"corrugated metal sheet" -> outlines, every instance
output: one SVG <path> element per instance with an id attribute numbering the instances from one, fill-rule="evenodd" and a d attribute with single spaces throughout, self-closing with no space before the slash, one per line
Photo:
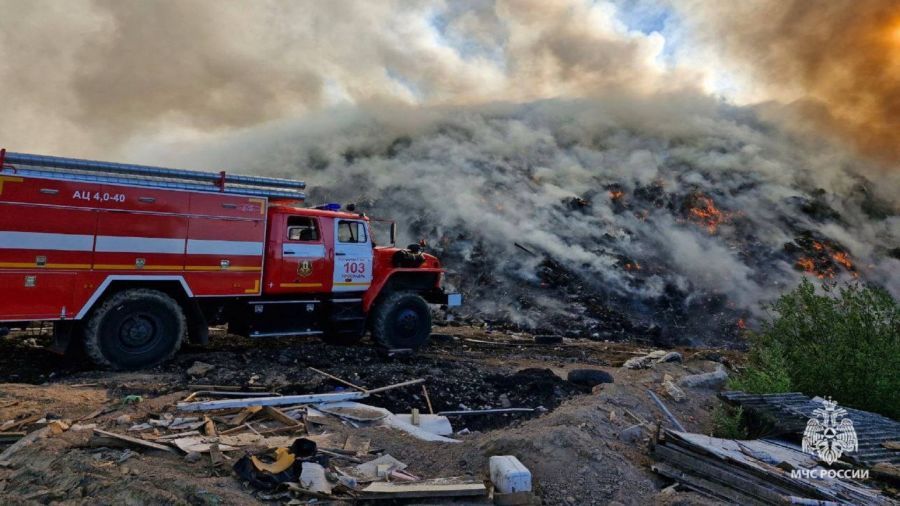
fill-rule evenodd
<path id="1" fill-rule="evenodd" d="M 779 394 L 750 394 L 737 391 L 719 393 L 720 398 L 732 404 L 741 406 L 746 411 L 763 416 L 772 422 L 779 433 L 799 441 L 809 419 L 814 417 L 813 410 L 823 407 L 820 399 L 813 399 L 801 393 L 796 392 Z M 858 451 L 844 455 L 843 459 L 862 466 L 870 467 L 879 463 L 888 463 L 900 466 L 900 452 L 883 447 L 883 443 L 889 441 L 900 441 L 900 423 L 884 416 L 869 412 L 841 406 L 848 411 L 847 417 L 852 420 L 859 444 Z"/>

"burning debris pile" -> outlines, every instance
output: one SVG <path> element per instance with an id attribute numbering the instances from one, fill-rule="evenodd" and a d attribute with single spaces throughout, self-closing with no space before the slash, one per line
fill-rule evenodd
<path id="1" fill-rule="evenodd" d="M 281 175 L 301 174 L 315 183 L 308 200 L 354 202 L 372 216 L 398 218 L 403 245 L 424 238 L 451 272 L 446 280 L 468 297 L 459 317 L 556 333 L 598 339 L 642 339 L 660 342 L 722 343 L 737 339 L 740 319 L 752 325 L 762 302 L 771 300 L 806 274 L 822 279 L 876 281 L 896 293 L 900 290 L 900 269 L 889 253 L 900 242 L 895 196 L 874 190 L 891 187 L 889 175 L 862 177 L 856 168 L 866 166 L 835 148 L 791 138 L 759 120 L 752 111 L 723 105 L 702 97 L 691 95 L 623 100 L 618 104 L 595 101 L 560 101 L 441 110 L 415 109 L 352 111 L 283 128 L 226 139 L 219 149 L 203 146 L 207 164 L 244 162 L 255 171 Z"/>
<path id="2" fill-rule="evenodd" d="M 843 272 L 855 278 L 859 275 L 845 248 L 835 241 L 822 237 L 808 231 L 802 233 L 791 243 L 785 244 L 785 251 L 797 256 L 795 267 L 799 270 L 815 276 L 819 279 L 832 279 L 839 275 Z"/>

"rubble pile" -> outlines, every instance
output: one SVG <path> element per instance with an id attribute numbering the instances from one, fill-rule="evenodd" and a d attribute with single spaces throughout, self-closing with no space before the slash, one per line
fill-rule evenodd
<path id="1" fill-rule="evenodd" d="M 661 350 L 635 345 L 493 331 L 478 327 L 445 327 L 429 350 L 416 357 L 381 357 L 369 347 L 335 348 L 314 340 L 249 341 L 225 335 L 208 346 L 188 348 L 177 363 L 135 373 L 87 371 L 62 374 L 41 385 L 4 383 L 0 388 L 0 492 L 14 502 L 252 504 L 364 503 L 370 501 L 494 504 L 704 503 L 698 492 L 717 498 L 721 478 L 749 472 L 707 453 L 711 450 L 676 442 L 670 428 L 691 442 L 712 430 L 711 413 L 723 381 L 739 362 L 740 352 L 689 349 Z M 874 418 L 853 412 L 867 456 L 879 445 L 878 455 L 893 455 L 895 430 L 887 436 Z M 804 498 L 897 497 L 889 488 L 877 493 L 868 488 L 817 491 L 781 481 L 770 489 Z M 757 481 L 786 472 L 756 451 L 743 455 Z M 787 409 L 797 404 L 743 396 L 741 403 Z M 873 480 L 894 479 L 896 468 L 879 461 L 872 469 Z M 716 448 L 741 448 L 742 441 L 718 440 Z M 712 477 L 693 465 L 700 460 L 718 473 Z M 726 484 L 728 497 L 742 497 L 742 488 Z M 752 441 L 745 448 L 759 450 Z"/>
<path id="2" fill-rule="evenodd" d="M 187 357 L 165 368 L 176 374 L 188 369 L 187 379 L 189 384 L 237 385 L 246 387 L 269 385 L 283 395 L 304 392 L 324 393 L 347 386 L 314 372 L 308 368 L 328 364 L 328 371 L 357 384 L 395 384 L 411 377 L 426 379 L 431 402 L 436 411 L 499 408 L 515 406 L 552 410 L 566 399 L 585 392 L 584 388 L 566 381 L 544 368 L 527 368 L 506 375 L 477 368 L 461 368 L 450 365 L 439 356 L 419 355 L 415 357 L 387 359 L 371 346 L 345 347 L 324 347 L 315 342 L 301 342 L 289 347 L 266 348 L 262 342 L 240 355 L 221 354 L 204 359 L 216 365 L 201 376 L 190 375 L 190 369 L 197 367 L 194 359 Z M 372 405 L 389 409 L 394 412 L 408 412 L 414 408 L 421 408 L 426 401 L 420 388 L 388 391 L 370 400 Z M 465 426 L 472 430 L 490 430 L 532 417 L 536 413 L 524 412 L 495 417 L 466 419 Z M 254 365 L 274 363 L 282 365 L 273 369 L 262 369 Z M 438 347 L 441 343 L 433 343 L 432 347 Z"/>
<path id="3" fill-rule="evenodd" d="M 376 113 L 351 120 L 327 136 L 271 145 L 271 152 L 256 164 L 262 172 L 272 165 L 288 172 L 305 170 L 307 160 L 316 160 L 318 185 L 310 190 L 310 201 L 354 202 L 373 216 L 398 218 L 402 245 L 423 239 L 449 269 L 448 282 L 466 295 L 466 304 L 453 316 L 465 322 L 600 340 L 640 340 L 656 345 L 738 343 L 743 323 L 753 325 L 761 305 L 804 276 L 838 280 L 858 278 L 895 288 L 899 282 L 890 252 L 898 239 L 890 225 L 899 213 L 893 194 L 840 163 L 840 155 L 822 156 L 822 150 L 786 141 L 750 113 L 712 105 L 701 118 L 693 110 L 646 125 L 592 102 L 549 103 L 439 113 L 410 130 Z"/>
<path id="4" fill-rule="evenodd" d="M 132 457 L 148 450 L 176 455 L 191 464 L 203 462 L 219 472 L 231 472 L 254 490 L 257 498 L 266 501 L 318 498 L 353 501 L 367 500 L 486 496 L 489 490 L 484 482 L 470 477 L 446 476 L 427 479 L 413 473 L 414 469 L 379 448 L 374 448 L 364 435 L 354 433 L 357 429 L 384 427 L 404 432 L 417 439 L 438 443 L 459 443 L 447 417 L 414 409 L 409 415 L 396 415 L 388 410 L 354 401 L 389 391 L 422 385 L 426 380 L 416 379 L 369 390 L 358 387 L 345 391 L 287 396 L 263 392 L 195 391 L 178 403 L 141 416 L 125 414 L 114 418 L 112 427 L 94 420 L 115 408 L 100 409 L 69 423 L 58 420 L 46 422 L 44 427 L 27 434 L 4 432 L 7 437 L 16 436 L 15 442 L 0 453 L 0 469 L 29 463 L 15 459 L 18 453 L 38 441 L 70 431 L 91 434 L 85 446 L 102 449 L 97 455 L 100 460 L 110 459 L 120 466 Z M 144 399 L 139 396 L 126 396 L 122 404 L 140 404 Z M 191 368 L 210 371 L 210 364 L 197 363 Z M 322 375 L 350 384 L 319 370 Z M 23 425 L 10 422 L 4 428 Z M 109 448 L 126 448 L 122 453 Z"/>

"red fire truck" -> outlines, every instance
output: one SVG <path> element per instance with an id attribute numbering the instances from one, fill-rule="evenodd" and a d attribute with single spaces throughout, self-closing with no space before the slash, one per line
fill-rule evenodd
<path id="1" fill-rule="evenodd" d="M 425 343 L 431 330 L 430 304 L 460 305 L 461 295 L 445 293 L 440 286 L 443 270 L 438 259 L 414 246 L 404 249 L 393 247 L 395 226 L 390 224 L 390 246 L 375 246 L 369 217 L 352 209 L 341 210 L 338 204 L 303 208 L 305 183 L 292 180 L 0 152 L 0 329 L 22 328 L 32 322 L 53 322 L 55 350 L 61 351 L 80 344 L 92 360 L 102 366 L 128 370 L 156 364 L 172 356 L 184 341 L 207 343 L 209 326 L 227 324 L 230 333 L 252 337 L 317 335 L 332 343 L 354 343 L 370 330 L 374 341 L 384 347 L 417 349 Z"/>

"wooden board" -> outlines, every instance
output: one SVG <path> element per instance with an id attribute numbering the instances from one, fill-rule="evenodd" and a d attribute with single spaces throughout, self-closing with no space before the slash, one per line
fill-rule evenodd
<path id="1" fill-rule="evenodd" d="M 396 483 L 378 482 L 372 483 L 362 490 L 366 499 L 385 499 L 389 500 L 401 498 L 426 498 L 449 497 L 482 496 L 487 494 L 487 489 L 483 483 L 449 483 L 438 480 L 432 480 L 415 483 L 406 483 L 400 484 Z"/>
<path id="2" fill-rule="evenodd" d="M 277 408 L 272 406 L 264 406 L 263 409 L 263 413 L 271 419 L 281 423 L 286 426 L 290 427 L 298 425 L 298 421 L 292 418 Z"/>
<path id="3" fill-rule="evenodd" d="M 98 435 L 115 439 L 129 443 L 135 446 L 141 446 L 146 448 L 174 453 L 178 452 L 171 447 L 123 435 L 110 432 L 95 428 L 94 432 Z"/>

